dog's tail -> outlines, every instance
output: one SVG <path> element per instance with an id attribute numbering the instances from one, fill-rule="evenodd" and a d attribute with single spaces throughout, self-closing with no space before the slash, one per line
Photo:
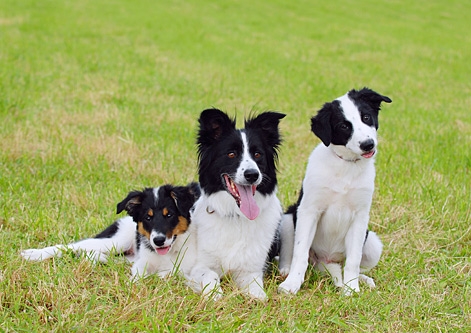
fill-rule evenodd
<path id="1" fill-rule="evenodd" d="M 282 247 L 286 249 L 287 248 L 292 248 L 292 244 L 290 244 L 291 234 L 294 242 L 294 230 L 296 222 L 297 203 L 288 208 L 285 214 L 283 214 L 271 246 L 268 256 L 268 261 L 271 262 L 275 257 L 280 256 L 280 252 L 282 251 Z"/>
<path id="2" fill-rule="evenodd" d="M 377 265 L 380 259 L 382 253 L 383 245 L 380 239 L 374 231 L 368 231 L 364 242 L 362 258 L 360 266 L 361 272 L 365 272 L 368 271 Z"/>
<path id="3" fill-rule="evenodd" d="M 280 241 L 279 264 L 279 271 L 281 276 L 287 276 L 289 272 L 291 264 L 293 254 L 295 231 L 295 223 L 296 211 L 297 205 L 292 205 L 283 216 L 280 226 Z"/>

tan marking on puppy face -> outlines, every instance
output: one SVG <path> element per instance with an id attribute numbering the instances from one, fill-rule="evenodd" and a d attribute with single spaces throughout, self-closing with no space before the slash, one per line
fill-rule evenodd
<path id="1" fill-rule="evenodd" d="M 168 209 L 165 207 L 164 207 L 162 211 L 163 216 L 167 216 L 169 213 Z"/>
<path id="2" fill-rule="evenodd" d="M 154 214 L 153 210 L 151 209 L 149 209 L 147 214 L 152 217 Z"/>
<path id="3" fill-rule="evenodd" d="M 188 220 L 184 217 L 182 216 L 180 216 L 178 217 L 179 221 L 175 229 L 175 234 L 179 235 L 184 233 L 188 230 L 189 224 Z"/>
<path id="4" fill-rule="evenodd" d="M 137 229 L 140 234 L 144 236 L 148 239 L 150 239 L 150 232 L 149 232 L 143 227 L 143 223 L 142 222 L 138 222 L 138 227 Z"/>

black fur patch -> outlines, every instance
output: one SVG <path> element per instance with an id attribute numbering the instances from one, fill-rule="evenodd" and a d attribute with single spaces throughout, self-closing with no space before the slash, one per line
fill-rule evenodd
<path id="1" fill-rule="evenodd" d="M 263 176 L 263 182 L 256 188 L 261 194 L 272 194 L 277 184 L 276 172 L 277 150 L 281 142 L 281 137 L 278 129 L 279 121 L 286 115 L 275 112 L 266 112 L 245 121 L 245 129 L 235 129 L 235 119 L 231 119 L 223 111 L 216 109 L 207 109 L 202 112 L 199 120 L 200 126 L 197 140 L 199 163 L 199 179 L 201 187 L 208 195 L 225 189 L 222 174 L 233 174 L 240 165 L 243 152 L 242 132 L 246 133 L 249 146 L 249 151 L 261 172 Z"/>

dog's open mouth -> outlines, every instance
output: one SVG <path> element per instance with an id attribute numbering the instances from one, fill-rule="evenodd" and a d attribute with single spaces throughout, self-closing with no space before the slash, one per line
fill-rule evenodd
<path id="1" fill-rule="evenodd" d="M 164 247 L 156 248 L 156 252 L 160 255 L 166 255 L 169 251 L 171 247 L 172 246 L 168 246 Z"/>
<path id="2" fill-rule="evenodd" d="M 361 155 L 363 157 L 368 159 L 374 156 L 374 155 L 376 151 L 374 150 L 367 152 Z"/>
<path id="3" fill-rule="evenodd" d="M 226 187 L 228 191 L 234 198 L 241 211 L 248 219 L 253 220 L 259 215 L 260 210 L 254 198 L 256 190 L 256 185 L 240 185 L 236 183 L 226 174 L 223 175 L 225 181 Z"/>
<path id="4" fill-rule="evenodd" d="M 170 250 L 177 237 L 177 235 L 174 235 L 170 245 L 166 246 L 156 247 L 155 250 L 159 255 L 166 255 Z"/>

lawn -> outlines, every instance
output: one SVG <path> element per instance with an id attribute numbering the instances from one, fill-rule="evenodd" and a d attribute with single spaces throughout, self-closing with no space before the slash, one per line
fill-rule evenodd
<path id="1" fill-rule="evenodd" d="M 63 0 L 2 0 L 0 12 L 0 331 L 11 332 L 185 331 L 220 332 L 466 332 L 471 330 L 471 60 L 471 1 L 412 1 L 282 1 L 134 0 Z M 383 258 L 371 274 L 378 287 L 344 298 L 328 279 L 309 269 L 300 293 L 290 296 L 276 293 L 280 280 L 275 267 L 266 275 L 267 303 L 257 302 L 239 294 L 230 281 L 224 281 L 225 296 L 218 302 L 206 301 L 191 291 L 179 277 L 161 281 L 156 275 L 134 284 L 129 283 L 129 265 L 119 258 L 103 266 L 69 255 L 39 263 L 24 262 L 19 254 L 22 249 L 69 242 L 94 235 L 115 219 L 116 204 L 131 190 L 168 183 L 183 184 L 197 179 L 195 140 L 198 114 L 212 105 L 228 112 L 242 124 L 245 115 L 273 109 L 287 114 L 280 124 L 284 139 L 279 162 L 279 198 L 285 208 L 296 200 L 309 153 L 319 141 L 310 131 L 310 119 L 325 102 L 365 85 L 394 100 L 380 111 L 380 149 L 376 160 L 377 176 L 370 226 L 384 241 Z"/>

